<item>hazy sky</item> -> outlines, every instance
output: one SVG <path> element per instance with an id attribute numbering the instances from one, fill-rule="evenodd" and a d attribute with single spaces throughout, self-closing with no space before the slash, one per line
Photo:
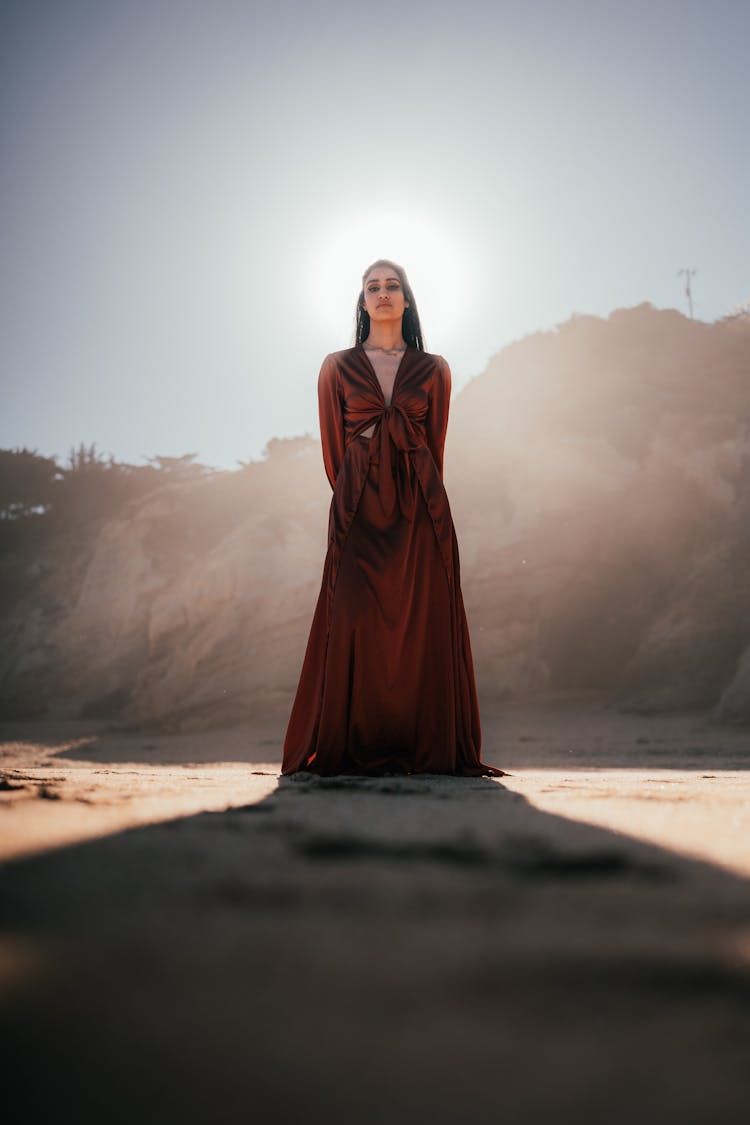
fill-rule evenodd
<path id="1" fill-rule="evenodd" d="M 269 437 L 317 432 L 316 378 L 325 353 L 352 345 L 353 307 L 364 267 L 379 254 L 403 261 L 415 289 L 428 349 L 447 356 L 457 392 L 507 342 L 580 313 L 599 314 L 644 302 L 687 310 L 678 269 L 694 268 L 695 316 L 711 321 L 750 296 L 750 145 L 748 141 L 750 0 L 636 0 L 539 0 L 388 3 L 258 4 L 236 0 L 53 0 L 0 4 L 0 254 L 2 381 L 0 448 L 26 445 L 62 460 L 81 441 L 127 462 L 194 452 L 205 463 L 228 468 L 259 455 Z"/>

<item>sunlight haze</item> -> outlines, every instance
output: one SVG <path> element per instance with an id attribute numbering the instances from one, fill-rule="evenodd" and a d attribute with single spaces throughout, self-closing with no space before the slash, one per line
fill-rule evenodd
<path id="1" fill-rule="evenodd" d="M 581 313 L 601 314 L 646 302 L 687 311 L 680 268 L 694 268 L 695 317 L 713 321 L 750 296 L 747 195 L 750 164 L 746 135 L 750 6 L 743 2 L 529 3 L 404 4 L 386 10 L 331 2 L 315 8 L 284 2 L 264 10 L 237 1 L 100 3 L 5 3 L 0 34 L 2 109 L 2 447 L 28 446 L 63 459 L 80 441 L 127 461 L 195 452 L 204 463 L 227 468 L 260 455 L 270 437 L 318 432 L 316 382 L 323 355 L 351 345 L 354 305 L 364 267 L 381 254 L 401 261 L 414 287 L 428 350 L 444 354 L 453 368 L 455 394 L 507 343 Z"/>

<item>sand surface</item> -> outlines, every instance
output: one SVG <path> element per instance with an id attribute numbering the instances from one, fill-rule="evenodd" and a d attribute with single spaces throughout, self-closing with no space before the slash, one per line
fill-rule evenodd
<path id="1" fill-rule="evenodd" d="M 27 1120 L 194 1121 L 468 1122 L 747 1122 L 750 1108 L 750 731 L 718 727 L 702 714 L 651 717 L 621 714 L 590 703 L 555 703 L 483 712 L 484 759 L 511 771 L 503 779 L 278 777 L 284 716 L 245 728 L 191 735 L 121 734 L 96 723 L 6 724 L 0 728 L 0 1021 L 9 1075 L 24 1093 Z"/>

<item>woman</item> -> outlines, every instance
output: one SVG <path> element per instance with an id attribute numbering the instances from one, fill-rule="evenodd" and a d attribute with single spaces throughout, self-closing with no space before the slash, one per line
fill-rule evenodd
<path id="1" fill-rule="evenodd" d="M 333 491 L 323 578 L 284 743 L 282 773 L 438 773 L 501 776 L 503 771 L 480 762 L 481 730 L 469 635 L 461 593 L 458 548 L 442 474 L 451 385 L 450 367 L 442 357 L 425 352 L 416 304 L 403 268 L 388 260 L 378 260 L 365 271 L 356 309 L 355 347 L 327 355 L 317 380 L 324 467 Z"/>

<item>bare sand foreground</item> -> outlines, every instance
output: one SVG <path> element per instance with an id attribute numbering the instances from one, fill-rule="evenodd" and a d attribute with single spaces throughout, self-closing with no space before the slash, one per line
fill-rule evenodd
<path id="1" fill-rule="evenodd" d="M 278 777 L 283 717 L 247 728 L 172 736 L 112 733 L 95 723 L 0 726 L 0 1011 L 7 1096 L 24 1109 L 17 1119 L 32 1122 L 431 1122 L 748 1122 L 750 1107 L 750 731 L 718 727 L 704 714 L 650 717 L 623 715 L 589 703 L 546 703 L 483 715 L 486 760 L 511 771 L 504 779 Z"/>

